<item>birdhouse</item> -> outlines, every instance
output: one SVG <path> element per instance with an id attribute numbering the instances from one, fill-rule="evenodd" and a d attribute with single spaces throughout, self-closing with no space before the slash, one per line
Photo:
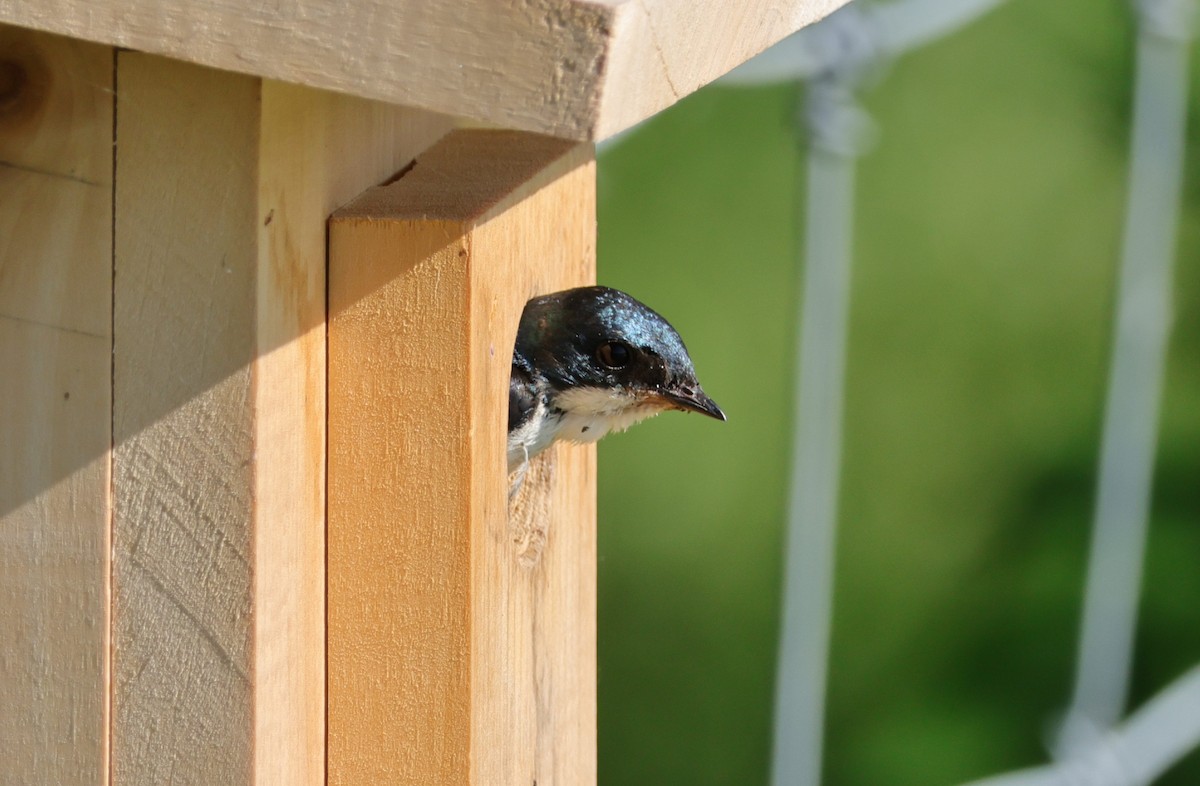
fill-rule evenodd
<path id="1" fill-rule="evenodd" d="M 594 784 L 596 780 L 595 457 L 590 447 L 557 447 L 537 459 L 514 494 L 505 466 L 506 392 L 517 320 L 527 298 L 595 280 L 595 142 L 643 120 L 845 1 L 721 2 L 714 0 L 348 1 L 0 0 L 0 759 L 4 783 L 103 784 Z"/>

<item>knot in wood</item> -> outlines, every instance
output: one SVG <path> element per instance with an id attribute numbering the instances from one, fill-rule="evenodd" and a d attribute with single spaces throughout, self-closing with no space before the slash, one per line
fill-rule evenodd
<path id="1" fill-rule="evenodd" d="M 8 112 L 18 101 L 21 93 L 28 80 L 27 72 L 21 64 L 13 61 L 3 60 L 0 64 L 0 114 Z"/>
<path id="2" fill-rule="evenodd" d="M 0 59 L 0 125 L 11 128 L 32 118 L 43 103 L 48 91 L 50 76 L 45 64 L 31 52 L 18 51 Z M 0 49 L 7 42 L 0 40 Z"/>

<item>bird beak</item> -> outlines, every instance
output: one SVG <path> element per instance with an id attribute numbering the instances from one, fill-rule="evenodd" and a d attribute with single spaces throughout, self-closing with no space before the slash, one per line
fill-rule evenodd
<path id="1" fill-rule="evenodd" d="M 670 406 L 678 409 L 700 413 L 721 421 L 727 421 L 726 416 L 719 406 L 699 388 L 691 389 L 685 389 L 664 391 L 662 395 L 666 403 Z"/>

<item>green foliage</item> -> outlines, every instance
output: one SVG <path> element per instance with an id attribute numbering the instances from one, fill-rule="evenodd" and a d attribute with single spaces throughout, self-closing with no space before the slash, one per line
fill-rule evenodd
<path id="1" fill-rule="evenodd" d="M 881 127 L 880 144 L 860 161 L 836 593 L 825 766 L 829 786 L 944 785 L 1044 761 L 1044 731 L 1068 698 L 1092 503 L 1125 192 L 1132 60 L 1132 20 L 1121 2 L 1014 0 L 973 27 L 898 62 L 865 102 Z M 602 443 L 600 478 L 600 736 L 602 784 L 753 784 L 766 782 L 793 390 L 792 364 L 799 277 L 796 265 L 803 156 L 791 126 L 798 94 L 790 87 L 739 90 L 711 87 L 680 103 L 600 157 L 600 282 L 628 290 L 668 317 L 686 339 L 706 389 L 728 411 L 729 424 L 672 414 Z M 1186 198 L 1178 257 L 1178 315 L 1170 360 L 1133 696 L 1139 703 L 1200 659 L 1200 256 L 1200 102 L 1193 100 Z M 1200 756 L 1192 755 L 1164 783 L 1200 783 Z"/>

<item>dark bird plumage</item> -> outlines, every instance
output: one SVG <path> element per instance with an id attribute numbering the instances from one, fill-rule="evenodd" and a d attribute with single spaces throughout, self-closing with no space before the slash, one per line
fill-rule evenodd
<path id="1" fill-rule="evenodd" d="M 620 431 L 645 418 L 670 409 L 694 411 L 725 421 L 725 414 L 701 389 L 691 360 L 680 336 L 664 318 L 627 294 L 611 288 L 595 286 L 573 289 L 531 299 L 526 305 L 520 321 L 512 363 L 508 425 L 508 464 L 511 471 L 558 439 L 580 442 L 595 441 L 611 431 Z"/>

